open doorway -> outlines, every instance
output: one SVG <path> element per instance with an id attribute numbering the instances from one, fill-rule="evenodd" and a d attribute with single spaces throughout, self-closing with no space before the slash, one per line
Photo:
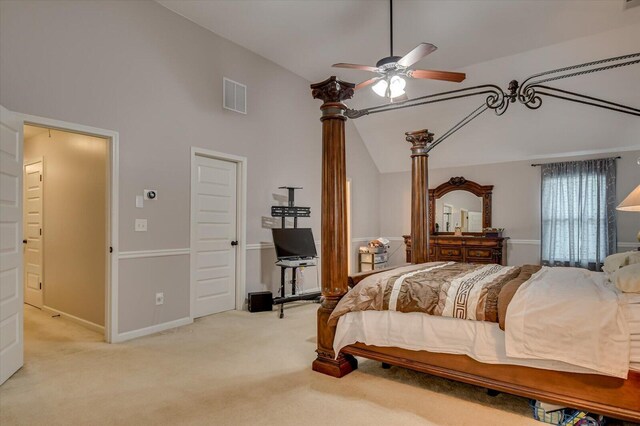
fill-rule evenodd
<path id="1" fill-rule="evenodd" d="M 24 255 L 23 278 L 25 310 L 25 333 L 29 332 L 29 325 L 57 327 L 55 321 L 42 322 L 45 314 L 50 318 L 71 321 L 97 333 L 103 338 L 107 321 L 106 299 L 108 278 L 109 226 L 109 139 L 42 126 L 26 124 L 24 128 L 23 183 L 23 235 Z"/>

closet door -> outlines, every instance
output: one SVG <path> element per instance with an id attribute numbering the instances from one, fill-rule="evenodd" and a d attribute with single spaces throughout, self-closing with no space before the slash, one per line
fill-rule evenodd
<path id="1" fill-rule="evenodd" d="M 192 316 L 196 318 L 216 313 L 235 309 L 236 293 L 237 203 L 237 164 L 232 162 L 197 155 L 193 158 L 191 199 L 192 217 L 191 229 L 192 251 L 191 255 L 192 281 Z"/>

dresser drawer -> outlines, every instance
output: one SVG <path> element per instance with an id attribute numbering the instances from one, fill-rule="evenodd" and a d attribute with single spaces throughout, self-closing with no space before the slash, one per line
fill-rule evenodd
<path id="1" fill-rule="evenodd" d="M 495 263 L 493 259 L 479 258 L 468 258 L 465 262 L 465 263 L 482 264 L 493 264 Z"/>
<path id="2" fill-rule="evenodd" d="M 462 250 L 461 248 L 453 247 L 438 247 L 437 250 L 437 254 L 439 259 L 462 259 Z"/>
<path id="3" fill-rule="evenodd" d="M 469 261 L 479 259 L 486 259 L 491 260 L 493 257 L 493 252 L 491 249 L 471 248 L 466 248 L 466 257 Z"/>

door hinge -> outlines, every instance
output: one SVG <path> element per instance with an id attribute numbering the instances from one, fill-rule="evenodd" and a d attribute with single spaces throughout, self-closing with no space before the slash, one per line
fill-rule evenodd
<path id="1" fill-rule="evenodd" d="M 113 248 L 111 245 L 109 248 L 109 253 L 113 253 Z"/>
<path id="2" fill-rule="evenodd" d="M 39 285 L 39 289 L 42 290 L 42 284 L 40 281 Z"/>
<path id="3" fill-rule="evenodd" d="M 42 236 L 42 228 L 40 228 L 39 231 L 40 236 Z"/>
<path id="4" fill-rule="evenodd" d="M 43 178 L 42 174 L 39 175 L 40 181 L 41 183 L 43 179 Z"/>

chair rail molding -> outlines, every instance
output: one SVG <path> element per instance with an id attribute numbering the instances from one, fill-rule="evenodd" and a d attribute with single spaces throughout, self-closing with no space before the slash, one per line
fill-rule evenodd
<path id="1" fill-rule="evenodd" d="M 178 248 L 176 249 L 162 249 L 148 250 L 126 251 L 121 251 L 117 254 L 119 259 L 124 259 L 147 258 L 169 256 L 190 255 L 191 251 L 190 248 Z"/>

